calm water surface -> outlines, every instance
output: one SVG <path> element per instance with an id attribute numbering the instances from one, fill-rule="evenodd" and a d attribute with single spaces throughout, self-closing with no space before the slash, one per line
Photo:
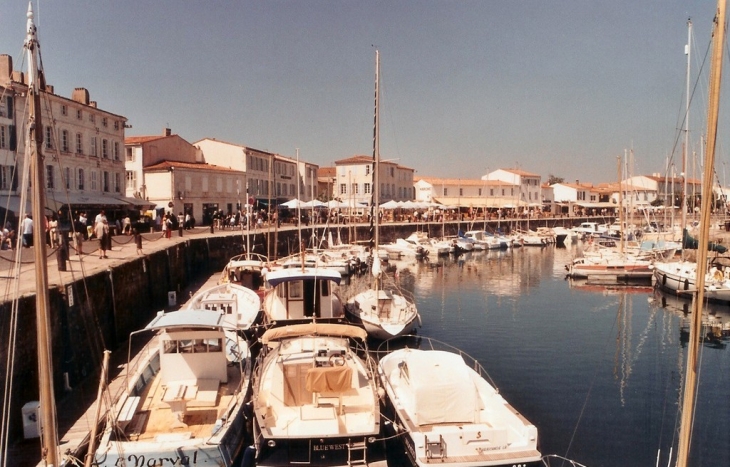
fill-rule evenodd
<path id="1" fill-rule="evenodd" d="M 681 331 L 688 324 L 682 308 L 690 303 L 671 298 L 647 288 L 609 289 L 566 281 L 564 267 L 579 247 L 567 248 L 523 248 L 512 251 L 475 253 L 457 258 L 432 259 L 430 263 L 403 262 L 398 276 L 401 286 L 413 293 L 424 323 L 419 333 L 459 347 L 480 361 L 509 402 L 539 428 L 542 453 L 564 455 L 589 466 L 646 466 L 667 465 L 671 448 L 676 454 L 678 407 L 686 353 Z M 691 466 L 730 466 L 730 352 L 721 341 L 702 345 L 702 366 Z M 730 306 L 710 306 L 707 310 L 725 321 L 730 320 Z"/>

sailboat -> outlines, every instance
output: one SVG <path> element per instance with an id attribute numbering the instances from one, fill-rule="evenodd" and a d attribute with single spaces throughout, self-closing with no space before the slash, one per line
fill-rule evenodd
<path id="1" fill-rule="evenodd" d="M 44 155 L 40 152 L 43 144 L 43 124 L 41 112 L 41 94 L 40 49 L 32 6 L 29 1 L 27 13 L 26 39 L 24 45 L 24 51 L 27 61 L 27 86 L 25 118 L 23 124 L 25 149 L 23 162 L 24 166 L 21 193 L 25 196 L 30 182 L 31 192 L 32 218 L 36 226 L 33 230 L 33 247 L 36 291 L 35 295 L 37 348 L 39 395 L 38 417 L 40 432 L 40 454 L 45 465 L 55 466 L 64 465 L 71 460 L 60 453 L 53 379 L 52 330 L 50 314 L 49 276 L 47 268 L 47 251 L 45 239 L 45 229 L 41 228 L 45 213 Z M 4 417 L 2 432 L 2 447 L 3 451 L 0 455 L 0 463 L 4 463 L 7 458 L 7 441 Z M 12 380 L 12 370 L 9 370 L 8 379 Z"/>
<path id="2" fill-rule="evenodd" d="M 414 302 L 394 287 L 387 289 L 383 287 L 384 272 L 381 267 L 377 249 L 379 245 L 379 217 L 378 213 L 372 213 L 371 219 L 374 224 L 374 243 L 371 250 L 372 260 L 371 272 L 373 276 L 373 286 L 349 299 L 345 305 L 345 312 L 348 319 L 355 323 L 362 325 L 371 337 L 382 340 L 412 333 L 421 320 Z M 373 174 L 373 184 L 371 209 L 379 205 L 379 113 L 379 76 L 380 66 L 379 51 L 376 50 L 376 72 L 373 159 L 374 163 Z"/>

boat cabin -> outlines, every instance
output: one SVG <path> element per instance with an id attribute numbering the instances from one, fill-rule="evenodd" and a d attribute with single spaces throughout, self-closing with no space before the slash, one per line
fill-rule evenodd
<path id="1" fill-rule="evenodd" d="M 343 305 L 337 293 L 337 289 L 341 279 L 340 273 L 334 270 L 323 268 L 288 268 L 269 272 L 266 276 L 268 289 L 264 299 L 265 319 L 271 322 L 291 320 L 306 320 L 314 318 L 328 320 L 336 320 L 344 317 Z"/>

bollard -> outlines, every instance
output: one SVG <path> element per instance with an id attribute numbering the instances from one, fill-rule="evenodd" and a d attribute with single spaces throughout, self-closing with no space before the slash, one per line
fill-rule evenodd
<path id="1" fill-rule="evenodd" d="M 61 241 L 56 253 L 58 270 L 63 272 L 67 271 L 68 250 L 68 239 L 67 235 L 61 235 L 60 238 Z"/>

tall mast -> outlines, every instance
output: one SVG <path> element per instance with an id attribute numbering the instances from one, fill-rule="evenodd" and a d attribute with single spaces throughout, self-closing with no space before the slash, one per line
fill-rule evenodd
<path id="1" fill-rule="evenodd" d="M 687 22 L 688 30 L 688 40 L 684 50 L 687 57 L 686 82 L 686 95 L 685 118 L 685 140 L 683 152 L 682 166 L 683 186 L 683 194 L 681 206 L 682 212 L 682 234 L 684 239 L 684 229 L 686 228 L 687 202 L 687 159 L 689 151 L 689 117 L 690 97 L 691 43 L 692 23 L 689 18 Z M 682 257 L 684 258 L 686 248 L 682 248 Z"/>
<path id="2" fill-rule="evenodd" d="M 53 388 L 53 378 L 49 308 L 49 302 L 45 234 L 44 210 L 45 202 L 44 166 L 43 157 L 40 151 L 43 142 L 38 65 L 39 45 L 36 34 L 36 27 L 33 20 L 32 3 L 29 2 L 27 14 L 27 35 L 25 45 L 28 64 L 28 97 L 29 109 L 26 142 L 27 154 L 30 159 L 30 167 L 32 190 L 32 204 L 34 255 L 36 270 L 36 311 L 40 404 L 42 431 L 42 455 L 47 465 L 58 466 L 57 431 L 55 413 L 55 400 Z"/>
<path id="3" fill-rule="evenodd" d="M 702 204 L 700 224 L 699 243 L 697 251 L 696 280 L 697 293 L 694 297 L 688 349 L 680 429 L 677 464 L 678 467 L 685 467 L 688 463 L 691 442 L 694 408 L 699 370 L 699 334 L 702 324 L 702 312 L 704 300 L 705 273 L 707 266 L 708 243 L 711 209 L 712 183 L 711 185 L 717 135 L 720 90 L 726 21 L 725 0 L 718 0 L 717 11 L 715 19 L 709 88 L 707 126 L 707 146 L 702 189 Z"/>
<path id="4" fill-rule="evenodd" d="M 375 62 L 375 82 L 374 105 L 373 149 L 373 181 L 371 211 L 371 225 L 373 225 L 373 232 L 371 232 L 371 238 L 374 244 L 372 246 L 373 250 L 377 249 L 379 242 L 379 199 L 380 195 L 379 190 L 379 162 L 380 157 L 379 148 L 379 71 L 380 65 L 379 52 L 376 48 Z"/>

